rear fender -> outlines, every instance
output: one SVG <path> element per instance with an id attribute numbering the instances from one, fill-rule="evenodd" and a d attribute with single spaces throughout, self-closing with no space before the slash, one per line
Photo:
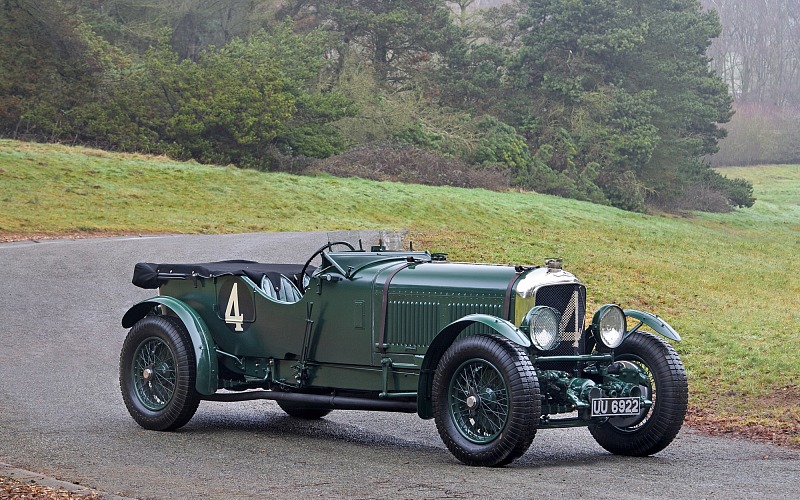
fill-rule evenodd
<path id="1" fill-rule="evenodd" d="M 531 343 L 529 338 L 510 322 L 495 316 L 483 314 L 473 314 L 464 317 L 448 325 L 439 332 L 427 350 L 421 366 L 417 397 L 418 415 L 422 418 L 428 419 L 433 417 L 433 411 L 431 393 L 434 372 L 441 358 L 460 333 L 470 326 L 477 323 L 486 325 L 496 333 L 523 347 L 530 347 Z"/>
<path id="2" fill-rule="evenodd" d="M 174 314 L 184 325 L 189 333 L 196 359 L 196 379 L 195 388 L 201 395 L 210 395 L 216 393 L 218 382 L 218 363 L 213 340 L 204 321 L 193 309 L 183 302 L 172 297 L 164 296 L 158 296 L 139 303 L 130 308 L 123 317 L 122 326 L 128 329 L 158 306 L 163 306 Z"/>

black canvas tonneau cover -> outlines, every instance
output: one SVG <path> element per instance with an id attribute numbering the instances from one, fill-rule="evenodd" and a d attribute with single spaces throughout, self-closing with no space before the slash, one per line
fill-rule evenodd
<path id="1" fill-rule="evenodd" d="M 173 264 L 159 264 L 143 262 L 135 264 L 132 283 L 140 288 L 153 289 L 160 287 L 170 279 L 187 279 L 202 278 L 206 279 L 229 275 L 247 276 L 258 285 L 266 274 L 272 283 L 276 284 L 280 282 L 280 275 L 286 276 L 302 290 L 302 284 L 299 276 L 303 266 L 299 264 L 272 264 L 241 260 L 230 260 L 217 262 L 190 264 L 183 263 Z M 307 274 L 311 274 L 314 270 L 314 266 L 309 266 Z"/>

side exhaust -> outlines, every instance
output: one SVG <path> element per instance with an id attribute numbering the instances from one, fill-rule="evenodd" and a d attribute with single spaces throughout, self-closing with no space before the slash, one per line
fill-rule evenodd
<path id="1" fill-rule="evenodd" d="M 380 411 L 410 413 L 417 413 L 417 402 L 371 399 L 329 395 L 305 394 L 275 391 L 260 390 L 231 393 L 219 393 L 203 396 L 202 400 L 206 401 L 229 402 L 245 401 L 262 399 L 312 404 L 326 409 L 347 410 Z"/>

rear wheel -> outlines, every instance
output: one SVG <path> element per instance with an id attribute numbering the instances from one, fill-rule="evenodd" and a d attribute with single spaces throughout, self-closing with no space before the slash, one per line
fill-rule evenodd
<path id="1" fill-rule="evenodd" d="M 507 464 L 524 454 L 534 438 L 538 425 L 541 409 L 540 393 L 537 378 L 530 360 L 522 348 L 501 336 L 473 335 L 455 342 L 445 353 L 440 361 L 434 376 L 432 398 L 437 429 L 444 443 L 454 456 L 467 465 L 484 466 L 499 466 Z"/>
<path id="2" fill-rule="evenodd" d="M 166 316 L 149 316 L 142 319 L 131 328 L 124 342 L 120 357 L 120 386 L 125 404 L 134 420 L 143 428 L 164 431 L 176 429 L 186 424 L 192 417 L 198 408 L 200 396 L 195 389 L 196 371 L 195 359 L 189 335 L 182 323 L 175 318 Z"/>
<path id="3" fill-rule="evenodd" d="M 643 396 L 652 401 L 653 406 L 634 417 L 611 417 L 605 424 L 589 426 L 589 431 L 597 442 L 608 451 L 615 454 L 631 456 L 645 456 L 654 454 L 662 450 L 672 442 L 682 426 L 687 407 L 688 395 L 687 378 L 681 361 L 674 349 L 669 344 L 652 334 L 643 332 L 630 335 L 615 352 L 615 361 L 637 367 L 645 374 L 647 381 L 644 385 L 640 386 Z"/>
<path id="4" fill-rule="evenodd" d="M 310 420 L 320 419 L 331 413 L 332 409 L 320 407 L 316 405 L 291 401 L 282 401 L 278 400 L 277 403 L 280 408 L 291 417 Z"/>

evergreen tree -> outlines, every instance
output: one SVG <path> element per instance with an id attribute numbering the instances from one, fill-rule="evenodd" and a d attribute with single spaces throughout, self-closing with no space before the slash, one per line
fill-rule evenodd
<path id="1" fill-rule="evenodd" d="M 344 66 L 348 57 L 365 58 L 373 67 L 381 81 L 399 84 L 404 82 L 421 67 L 427 67 L 432 58 L 455 42 L 459 33 L 451 21 L 450 12 L 444 0 L 399 0 L 393 1 L 371 0 L 294 0 L 284 10 L 284 14 L 293 16 L 299 25 L 308 24 L 321 27 L 336 33 L 339 41 L 336 47 L 340 71 Z"/>
<path id="2" fill-rule="evenodd" d="M 596 175 L 593 181 L 613 204 L 630 209 L 642 209 L 647 197 L 672 193 L 686 182 L 681 169 L 697 163 L 701 156 L 715 151 L 717 140 L 724 135 L 717 125 L 730 117 L 730 102 L 724 83 L 709 70 L 705 52 L 712 38 L 719 34 L 719 24 L 714 14 L 702 10 L 697 0 L 527 0 L 525 15 L 519 25 L 525 32 L 521 39 L 522 46 L 511 65 L 516 105 L 508 110 L 508 121 L 524 131 L 534 152 L 544 148 L 552 152 L 549 167 L 578 182 L 578 177 Z M 535 179 L 529 179 L 527 183 L 534 187 Z"/>
<path id="3" fill-rule="evenodd" d="M 120 62 L 121 54 L 115 51 L 101 38 L 95 35 L 70 6 L 60 0 L 4 0 L 0 6 L 0 130 L 11 135 L 24 134 L 52 140 L 75 137 L 79 132 L 75 119 L 75 109 L 97 98 L 108 70 Z"/>

